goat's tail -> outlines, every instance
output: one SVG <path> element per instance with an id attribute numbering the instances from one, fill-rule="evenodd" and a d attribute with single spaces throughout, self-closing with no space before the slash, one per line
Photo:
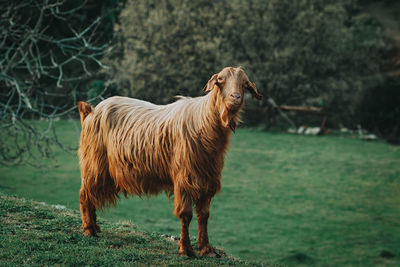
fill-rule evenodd
<path id="1" fill-rule="evenodd" d="M 79 101 L 78 104 L 78 108 L 80 115 L 81 123 L 83 124 L 84 121 L 87 116 L 93 111 L 93 107 L 89 104 L 85 102 Z"/>

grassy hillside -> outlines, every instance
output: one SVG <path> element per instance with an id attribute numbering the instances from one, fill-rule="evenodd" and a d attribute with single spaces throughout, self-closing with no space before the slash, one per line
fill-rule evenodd
<path id="1" fill-rule="evenodd" d="M 98 238 L 86 237 L 81 234 L 79 213 L 66 209 L 62 206 L 50 206 L 46 204 L 8 196 L 1 193 L 0 198 L 0 266 L 31 266 L 56 265 L 79 266 L 182 266 L 255 266 L 257 265 L 228 257 L 223 253 L 221 258 L 196 257 L 191 259 L 177 255 L 177 241 L 169 241 L 166 237 L 146 232 L 137 231 L 135 226 L 128 222 L 118 223 L 111 223 L 107 221 L 102 221 L 103 231 Z"/>
<path id="2" fill-rule="evenodd" d="M 346 265 L 361 266 L 381 265 L 400 266 L 400 147 L 391 146 L 383 142 L 367 142 L 349 137 L 332 136 L 316 137 L 261 132 L 247 129 L 238 129 L 232 140 L 223 174 L 222 192 L 213 199 L 209 228 L 211 244 L 224 248 L 228 253 L 242 258 L 289 265 L 340 266 Z M 62 204 L 75 211 L 79 210 L 78 194 L 80 183 L 79 167 L 76 155 L 56 152 L 58 166 L 41 169 L 26 167 L 0 167 L 0 191 L 52 204 Z M 117 208 L 111 208 L 99 214 L 100 219 L 114 222 L 132 221 L 140 230 L 178 236 L 180 228 L 179 220 L 172 215 L 172 203 L 163 195 L 149 199 L 133 197 L 129 199 L 121 198 Z M 77 145 L 79 131 L 75 130 L 74 122 L 60 121 L 57 126 L 61 141 L 66 144 Z M 190 228 L 192 240 L 197 234 L 196 220 L 193 220 Z M 97 242 L 108 242 L 102 238 Z M 73 227 L 79 227 L 78 221 Z"/>

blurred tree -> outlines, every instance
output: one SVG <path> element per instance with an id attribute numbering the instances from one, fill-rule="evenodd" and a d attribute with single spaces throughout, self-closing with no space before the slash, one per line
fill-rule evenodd
<path id="1" fill-rule="evenodd" d="M 358 113 L 360 117 L 360 121 L 361 125 L 371 131 L 376 133 L 380 136 L 383 137 L 391 143 L 400 144 L 400 99 L 400 78 L 388 77 L 386 81 L 378 86 L 370 88 L 363 94 L 361 103 L 358 107 Z"/>
<path id="2" fill-rule="evenodd" d="M 365 89 L 382 82 L 381 68 L 383 60 L 382 55 L 390 45 L 377 20 L 362 12 L 357 1 L 311 0 L 255 0 L 251 1 L 239 0 L 210 2 L 206 1 L 180 1 L 172 0 L 154 1 L 130 0 L 122 13 L 119 28 L 119 59 L 110 63 L 113 67 L 112 77 L 119 83 L 120 93 L 158 103 L 167 103 L 177 94 L 192 95 L 202 94 L 200 89 L 210 76 L 225 65 L 243 66 L 263 93 L 272 97 L 278 104 L 309 105 L 323 106 L 330 114 L 330 118 L 348 125 L 357 124 L 355 111 Z M 250 100 L 248 106 L 257 105 Z"/>
<path id="3" fill-rule="evenodd" d="M 323 106 L 333 117 L 350 124 L 354 123 L 356 107 L 364 88 L 371 85 L 371 80 L 365 80 L 368 75 L 379 73 L 382 63 L 381 55 L 387 43 L 382 33 L 381 27 L 377 21 L 368 15 L 361 13 L 355 1 L 329 1 L 309 0 L 295 1 L 285 0 L 251 1 L 249 5 L 245 1 L 237 0 L 234 4 L 234 21 L 227 37 L 232 37 L 232 32 L 237 31 L 239 35 L 235 39 L 223 43 L 228 44 L 234 43 L 243 48 L 241 53 L 232 53 L 237 47 L 230 47 L 230 53 L 236 55 L 236 61 L 245 66 L 257 77 L 260 87 L 279 104 L 306 105 L 312 105 Z M 379 82 L 380 76 L 376 76 L 375 83 Z"/>
<path id="4" fill-rule="evenodd" d="M 365 81 L 366 87 L 357 108 L 357 114 L 358 120 L 363 127 L 392 143 L 400 144 L 400 110 L 399 106 L 400 96 L 400 2 L 395 0 L 375 1 L 377 0 L 363 1 L 359 1 L 364 12 L 375 18 L 379 21 L 381 33 L 388 37 L 384 43 L 380 45 L 382 53 L 377 60 L 382 66 L 381 71 L 369 76 L 365 77 Z M 364 35 L 364 39 L 371 39 L 371 34 L 368 38 Z M 365 21 L 365 17 L 360 17 Z"/>
<path id="5" fill-rule="evenodd" d="M 111 76 L 119 85 L 121 94 L 143 99 L 157 103 L 166 103 L 171 101 L 175 95 L 198 95 L 202 93 L 202 88 L 214 72 L 219 71 L 221 64 L 217 59 L 221 39 L 220 35 L 227 10 L 227 4 L 221 1 L 192 1 L 188 0 L 178 1 L 172 0 L 152 1 L 134 0 L 128 2 L 120 17 L 121 24 L 117 25 L 119 33 L 119 54 L 111 58 L 110 65 L 114 66 Z"/>
<path id="6" fill-rule="evenodd" d="M 387 79 L 383 73 L 388 71 L 387 57 L 396 54 L 395 44 L 387 36 L 380 22 L 361 8 L 366 4 L 356 0 L 271 0 L 267 1 L 223 0 L 215 1 L 163 0 L 159 1 L 129 0 L 122 10 L 125 0 L 96 0 L 46 1 L 39 3 L 33 0 L 9 1 L 0 0 L 2 15 L 0 19 L 2 30 L 0 34 L 0 78 L 2 111 L 1 116 L 2 129 L 0 133 L 2 138 L 16 137 L 14 142 L 3 143 L 0 147 L 4 162 L 11 163 L 25 160 L 34 155 L 47 155 L 52 142 L 57 142 L 55 134 L 44 132 L 25 119 L 43 117 L 50 120 L 69 113 L 78 98 L 95 97 L 109 89 L 109 83 L 104 81 L 104 73 L 110 77 L 120 94 L 143 99 L 157 103 L 168 103 L 177 95 L 201 95 L 203 87 L 211 75 L 227 65 L 242 66 L 264 94 L 272 97 L 277 104 L 308 105 L 320 105 L 330 113 L 330 118 L 351 127 L 362 121 L 360 105 L 369 103 L 364 96 L 377 95 L 369 93 L 374 88 L 382 88 Z M 104 61 L 103 55 L 108 52 L 108 42 L 113 36 L 117 32 L 114 52 Z M 247 107 L 258 107 L 258 103 L 248 100 Z M 99 73 L 106 65 L 112 66 L 107 72 Z M 394 1 L 387 0 L 381 5 L 395 5 Z M 255 121 L 263 121 L 258 111 Z"/>
<path id="7" fill-rule="evenodd" d="M 102 56 L 107 53 L 109 48 L 106 41 L 110 37 L 110 33 L 106 36 L 99 34 L 98 27 L 102 25 L 100 18 L 103 3 L 76 0 L 72 1 L 47 0 L 42 2 L 33 0 L 11 1 L 0 1 L 0 86 L 1 90 L 0 95 L 0 137 L 2 141 L 0 145 L 1 164 L 17 164 L 23 162 L 38 165 L 41 157 L 51 155 L 51 145 L 56 144 L 63 147 L 62 143 L 58 141 L 53 125 L 53 120 L 69 114 L 74 109 L 78 98 L 82 97 L 81 88 L 98 69 L 107 68 L 101 61 Z M 114 21 L 103 20 L 103 25 L 113 25 Z M 40 118 L 45 120 L 39 123 L 33 121 Z"/>

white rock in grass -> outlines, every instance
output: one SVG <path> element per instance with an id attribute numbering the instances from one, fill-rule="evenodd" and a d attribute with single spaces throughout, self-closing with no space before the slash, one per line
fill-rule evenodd
<path id="1" fill-rule="evenodd" d="M 57 205 L 59 204 L 55 205 L 52 205 L 50 206 L 56 209 L 61 210 L 66 209 L 66 206 L 62 205 Z"/>

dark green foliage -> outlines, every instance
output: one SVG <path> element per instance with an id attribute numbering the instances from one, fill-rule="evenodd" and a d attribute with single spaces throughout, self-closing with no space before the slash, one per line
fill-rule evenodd
<path id="1" fill-rule="evenodd" d="M 102 80 L 92 80 L 88 85 L 86 89 L 86 96 L 92 105 L 96 105 L 104 99 L 113 95 L 116 95 L 117 93 L 114 85 L 109 83 Z"/>
<path id="2" fill-rule="evenodd" d="M 221 2 L 197 1 L 188 1 L 129 1 L 120 16 L 121 21 L 119 38 L 120 38 L 119 48 L 123 53 L 123 59 L 117 58 L 110 63 L 114 68 L 113 77 L 117 79 L 120 87 L 120 93 L 126 95 L 159 103 L 166 103 L 171 101 L 175 95 L 200 95 L 202 88 L 209 78 L 222 65 L 217 61 L 218 45 L 221 40 L 219 35 L 220 29 L 215 25 L 223 25 L 225 4 Z"/>
<path id="3" fill-rule="evenodd" d="M 379 57 L 386 44 L 381 27 L 377 20 L 366 14 L 360 12 L 357 5 L 350 1 L 320 1 L 310 0 L 304 1 L 272 0 L 267 2 L 263 1 L 257 2 L 236 1 L 237 21 L 240 28 L 238 32 L 242 47 L 245 47 L 245 53 L 237 56 L 236 60 L 248 68 L 255 78 L 264 94 L 271 96 L 278 104 L 322 106 L 333 117 L 337 117 L 346 124 L 354 125 L 354 113 L 359 97 L 365 88 L 371 86 L 371 81 L 365 79 L 369 75 L 379 73 L 382 61 Z M 231 50 L 237 49 L 231 46 Z"/>
<path id="4" fill-rule="evenodd" d="M 364 127 L 371 131 L 376 132 L 390 142 L 398 144 L 400 143 L 400 83 L 399 79 L 389 78 L 382 86 L 370 88 L 364 94 L 358 110 L 359 111 L 360 121 Z"/>
<path id="5" fill-rule="evenodd" d="M 250 1 L 239 0 L 229 1 L 180 1 L 168 0 L 151 2 L 138 0 L 128 2 L 120 17 L 118 55 L 111 64 L 114 70 L 111 75 L 119 85 L 119 93 L 159 103 L 171 102 L 173 96 L 179 94 L 196 96 L 202 94 L 202 88 L 211 75 L 227 65 L 242 66 L 264 94 L 272 97 L 279 104 L 322 106 L 328 112 L 330 120 L 353 127 L 361 122 L 358 119 L 357 108 L 366 89 L 380 85 L 385 81 L 382 69 L 387 67 L 388 52 L 393 50 L 394 44 L 390 39 L 378 19 L 363 10 L 368 4 L 355 1 L 288 0 Z M 249 100 L 250 107 L 259 105 Z M 258 122 L 264 121 L 259 115 Z"/>

